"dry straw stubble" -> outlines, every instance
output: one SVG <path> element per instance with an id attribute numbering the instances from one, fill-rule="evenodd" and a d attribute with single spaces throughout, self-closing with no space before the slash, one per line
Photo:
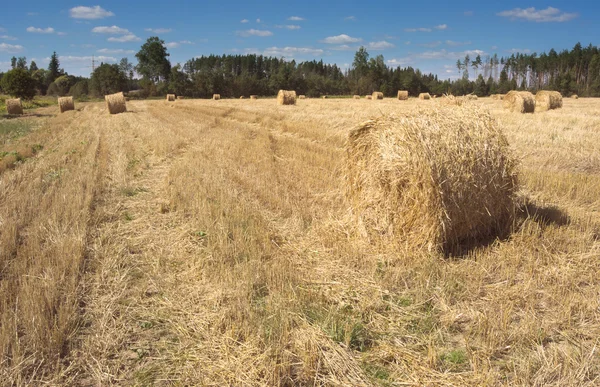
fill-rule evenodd
<path id="1" fill-rule="evenodd" d="M 535 109 L 535 99 L 532 93 L 525 91 L 514 91 L 514 90 L 507 93 L 503 99 L 503 107 L 513 112 L 526 113 L 534 113 Z"/>
<path id="2" fill-rule="evenodd" d="M 122 113 L 127 111 L 125 98 L 123 92 L 113 94 L 105 96 L 105 99 L 109 113 L 114 114 Z"/>
<path id="3" fill-rule="evenodd" d="M 562 108 L 563 100 L 562 96 L 559 92 L 555 91 L 537 91 L 535 98 L 536 102 L 535 103 L 536 107 L 534 108 L 538 111 L 544 111 Z"/>
<path id="4" fill-rule="evenodd" d="M 68 111 L 74 110 L 75 109 L 73 97 L 72 96 L 68 96 L 66 97 L 59 97 L 58 100 L 58 104 L 60 112 L 61 113 Z"/>
<path id="5" fill-rule="evenodd" d="M 279 90 L 277 97 L 277 101 L 278 105 L 295 105 L 296 103 L 296 93 L 295 91 L 283 90 Z"/>
<path id="6" fill-rule="evenodd" d="M 23 114 L 23 110 L 21 101 L 20 97 L 16 99 L 8 99 L 5 101 L 7 112 L 8 114 L 13 115 L 21 115 Z"/>
<path id="7" fill-rule="evenodd" d="M 372 240 L 449 253 L 456 251 L 466 243 L 474 243 L 506 232 L 512 224 L 515 210 L 515 193 L 517 189 L 516 163 L 511 156 L 508 143 L 496 122 L 488 113 L 471 106 L 447 107 L 416 111 L 400 117 L 390 115 L 365 122 L 351 131 L 347 143 L 347 196 L 352 206 L 360 232 Z"/>
<path id="8" fill-rule="evenodd" d="M 408 91 L 403 90 L 399 90 L 397 96 L 398 100 L 408 100 L 409 95 Z"/>

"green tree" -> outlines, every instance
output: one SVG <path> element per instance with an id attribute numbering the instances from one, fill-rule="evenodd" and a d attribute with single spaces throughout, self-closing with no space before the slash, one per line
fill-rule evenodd
<path id="1" fill-rule="evenodd" d="M 60 68 L 60 64 L 58 56 L 55 51 L 54 53 L 53 51 L 48 67 L 47 80 L 47 84 L 51 83 L 62 74 L 62 72 Z"/>
<path id="2" fill-rule="evenodd" d="M 73 85 L 70 89 L 68 94 L 76 98 L 80 98 L 88 95 L 89 92 L 88 87 L 88 80 L 81 80 Z"/>
<path id="3" fill-rule="evenodd" d="M 35 73 L 38 69 L 38 67 L 35 61 L 31 61 L 30 63 L 29 70 L 31 73 Z"/>
<path id="4" fill-rule="evenodd" d="M 124 73 L 122 72 L 117 64 L 102 64 L 97 68 L 96 68 L 92 75 L 89 86 L 91 92 L 97 96 L 101 96 L 126 90 L 127 84 L 127 79 Z"/>
<path id="5" fill-rule="evenodd" d="M 27 69 L 27 64 L 26 57 L 19 57 L 17 60 L 16 64 L 16 68 L 23 69 Z"/>
<path id="6" fill-rule="evenodd" d="M 18 68 L 8 71 L 2 78 L 2 88 L 4 92 L 18 98 L 31 99 L 36 95 L 35 83 L 30 73 L 26 70 Z"/>
<path id="7" fill-rule="evenodd" d="M 61 75 L 52 82 L 49 86 L 47 91 L 47 95 L 58 96 L 63 96 L 67 95 L 69 90 L 71 86 L 71 79 L 66 75 Z"/>
<path id="8" fill-rule="evenodd" d="M 156 83 L 163 81 L 168 81 L 171 69 L 171 65 L 168 59 L 170 55 L 167 51 L 164 41 L 159 39 L 158 37 L 150 37 L 142 46 L 140 50 L 136 55 L 139 64 L 136 67 L 136 71 L 144 77 Z"/>

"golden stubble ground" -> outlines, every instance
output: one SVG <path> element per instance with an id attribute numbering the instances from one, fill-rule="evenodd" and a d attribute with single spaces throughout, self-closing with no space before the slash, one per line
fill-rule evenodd
<path id="1" fill-rule="evenodd" d="M 57 117 L 39 117 L 43 125 L 25 137 L 1 145 L 1 152 L 33 143 L 45 146 L 40 152 L 0 173 L 0 379 L 4 385 L 46 384 L 86 385 L 597 385 L 600 381 L 600 139 L 600 99 L 565 100 L 561 110 L 525 115 L 503 112 L 501 102 L 483 98 L 473 103 L 489 108 L 503 128 L 520 163 L 523 208 L 511 237 L 451 258 L 371 244 L 356 235 L 344 196 L 345 136 L 357 123 L 375 116 L 440 103 L 434 100 L 299 100 L 296 106 L 277 106 L 274 99 L 264 100 L 193 100 L 128 102 L 128 113 L 109 116 L 103 104 L 86 104 Z M 40 110 L 49 115 L 59 110 L 54 107 Z"/>

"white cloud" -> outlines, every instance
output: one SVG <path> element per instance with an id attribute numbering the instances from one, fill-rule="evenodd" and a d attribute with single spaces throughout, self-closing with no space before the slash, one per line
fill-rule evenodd
<path id="1" fill-rule="evenodd" d="M 243 24 L 250 22 L 249 21 L 248 19 L 247 19 L 243 19 L 239 22 Z"/>
<path id="2" fill-rule="evenodd" d="M 92 58 L 98 62 L 115 62 L 118 60 L 114 57 L 104 56 L 93 56 L 95 57 L 89 56 L 59 56 L 59 61 L 63 64 L 68 63 L 72 63 L 91 62 Z M 50 59 L 49 57 L 44 60 L 49 61 Z"/>
<path id="3" fill-rule="evenodd" d="M 107 54 L 132 54 L 136 51 L 132 50 L 118 49 L 112 49 L 105 48 L 97 50 L 98 53 Z"/>
<path id="4" fill-rule="evenodd" d="M 433 28 L 440 30 L 446 30 L 448 26 L 446 25 L 448 24 L 441 24 L 436 26 Z"/>
<path id="5" fill-rule="evenodd" d="M 106 10 L 99 6 L 90 7 L 82 6 L 76 6 L 78 7 L 71 8 L 69 12 L 71 18 L 82 19 L 94 20 L 114 16 L 114 13 Z"/>
<path id="6" fill-rule="evenodd" d="M 492 50 L 496 50 L 498 48 L 495 44 L 494 46 L 491 46 L 491 48 Z"/>
<path id="7" fill-rule="evenodd" d="M 272 32 L 267 30 L 263 30 L 249 29 L 250 30 L 238 31 L 237 30 L 236 34 L 242 37 L 248 37 L 253 36 L 266 37 L 271 36 L 274 34 Z"/>
<path id="8" fill-rule="evenodd" d="M 60 36 L 65 36 L 68 34 L 65 32 L 57 32 L 57 35 Z"/>
<path id="9" fill-rule="evenodd" d="M 335 46 L 330 49 L 332 49 L 338 51 L 352 51 L 358 48 L 345 44 L 343 45 Z"/>
<path id="10" fill-rule="evenodd" d="M 255 20 L 257 21 L 255 22 L 260 24 L 261 23 L 261 19 L 259 18 L 258 18 Z"/>
<path id="11" fill-rule="evenodd" d="M 395 45 L 386 41 L 378 41 L 376 42 L 369 42 L 368 44 L 368 48 L 372 50 L 383 50 L 395 47 Z"/>
<path id="12" fill-rule="evenodd" d="M 407 32 L 432 32 L 432 29 L 430 28 L 426 28 L 420 27 L 422 28 L 408 28 L 403 31 Z"/>
<path id="13" fill-rule="evenodd" d="M 294 58 L 297 56 L 322 56 L 325 50 L 312 48 L 302 47 L 269 47 L 264 50 L 263 55 L 268 56 L 283 57 L 290 58 Z"/>
<path id="14" fill-rule="evenodd" d="M 193 42 L 186 40 L 182 40 L 184 41 L 174 42 L 169 42 L 164 45 L 168 48 L 177 48 L 184 44 L 194 44 Z"/>
<path id="15" fill-rule="evenodd" d="M 472 59 L 478 55 L 485 56 L 485 51 L 479 50 L 449 51 L 444 49 L 436 51 L 428 51 L 412 54 L 406 57 L 387 60 L 387 63 L 392 66 L 415 64 L 420 60 L 450 60 L 455 61 L 459 59 L 463 59 L 468 54 Z"/>
<path id="16" fill-rule="evenodd" d="M 305 19 L 301 17 L 297 16 L 292 16 L 287 19 L 287 20 L 294 21 L 304 21 Z"/>
<path id="17" fill-rule="evenodd" d="M 45 28 L 46 29 L 33 27 L 31 26 L 26 29 L 27 32 L 34 33 L 48 34 L 52 34 L 56 31 L 51 27 Z"/>
<path id="18" fill-rule="evenodd" d="M 419 44 L 419 46 L 430 48 L 432 48 L 440 46 L 443 43 L 440 41 L 433 41 L 435 42 L 431 42 Z"/>
<path id="19" fill-rule="evenodd" d="M 172 29 L 168 28 L 155 28 L 157 29 L 150 28 L 146 28 L 145 30 L 146 32 L 150 32 L 156 34 L 161 34 L 168 33 L 172 31 Z"/>
<path id="20" fill-rule="evenodd" d="M 17 40 L 17 38 L 12 36 L 6 35 L 0 35 L 0 39 L 12 41 Z"/>
<path id="21" fill-rule="evenodd" d="M 496 15 L 509 18 L 512 20 L 518 19 L 536 22 L 564 22 L 569 21 L 577 17 L 578 13 L 572 13 L 562 12 L 561 10 L 549 6 L 549 7 L 543 10 L 536 10 L 536 8 L 532 7 L 524 9 L 518 8 L 501 12 Z"/>
<path id="22" fill-rule="evenodd" d="M 324 39 L 320 42 L 330 44 L 341 44 L 356 43 L 362 41 L 362 39 L 358 38 L 354 38 L 349 36 L 345 34 L 340 34 L 340 35 L 328 37 Z"/>
<path id="23" fill-rule="evenodd" d="M 275 28 L 283 28 L 291 30 L 296 30 L 301 29 L 301 26 L 297 25 L 275 25 Z"/>
<path id="24" fill-rule="evenodd" d="M 343 19 L 346 21 L 355 21 L 358 19 L 354 16 L 348 16 Z"/>
<path id="25" fill-rule="evenodd" d="M 0 52 L 13 53 L 18 53 L 20 52 L 24 49 L 23 46 L 19 45 L 13 45 L 5 43 L 0 43 Z"/>
<path id="26" fill-rule="evenodd" d="M 128 42 L 132 42 L 141 41 L 141 38 L 140 38 L 133 34 L 129 33 L 129 34 L 121 36 L 122 37 L 111 37 L 107 39 L 110 42 L 121 42 L 119 43 Z"/>
<path id="27" fill-rule="evenodd" d="M 513 49 L 507 50 L 507 52 L 515 54 L 518 53 L 530 54 L 531 52 L 531 50 L 529 49 L 511 48 Z"/>
<path id="28" fill-rule="evenodd" d="M 458 41 L 446 40 L 445 43 L 449 46 L 455 47 L 457 46 L 468 45 L 472 44 L 471 41 L 460 42 Z"/>
<path id="29" fill-rule="evenodd" d="M 124 34 L 122 35 L 130 34 L 130 31 L 126 29 L 114 25 L 109 27 L 108 26 L 104 26 L 94 27 L 92 30 L 93 33 L 116 34 Z"/>

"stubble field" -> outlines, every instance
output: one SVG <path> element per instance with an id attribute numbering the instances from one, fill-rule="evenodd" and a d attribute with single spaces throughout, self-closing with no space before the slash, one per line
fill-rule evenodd
<path id="1" fill-rule="evenodd" d="M 34 129 L 15 139 L 0 130 L 0 150 L 5 156 L 17 149 L 33 150 L 24 159 L 0 169 L 0 381 L 5 385 L 352 385 L 432 385 L 599 385 L 600 377 L 600 99 L 565 100 L 563 109 L 526 115 L 504 112 L 501 102 L 485 98 L 471 103 L 490 110 L 500 123 L 519 162 L 522 207 L 510 237 L 474 249 L 461 256 L 448 257 L 370 243 L 356 234 L 344 192 L 347 131 L 366 119 L 425 106 L 435 107 L 440 101 L 354 100 L 347 99 L 299 100 L 296 106 L 277 106 L 274 100 L 225 100 L 131 101 L 127 113 L 110 116 L 102 103 L 78 104 L 77 110 L 58 115 L 58 107 L 38 108 L 37 115 L 0 121 L 1 125 L 29 122 Z"/>

